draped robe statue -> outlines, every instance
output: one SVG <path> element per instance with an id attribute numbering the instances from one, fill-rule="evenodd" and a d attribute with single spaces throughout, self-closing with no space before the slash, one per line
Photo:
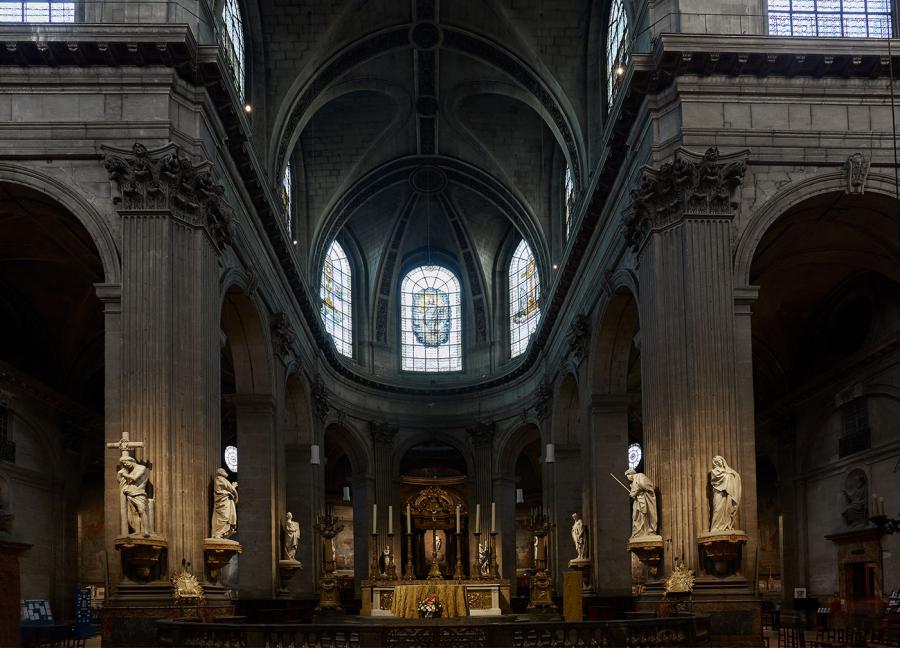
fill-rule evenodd
<path id="1" fill-rule="evenodd" d="M 710 475 L 710 483 L 712 487 L 712 515 L 710 527 L 710 531 L 729 531 L 734 529 L 735 519 L 741 499 L 741 479 L 739 474 L 728 466 L 723 456 L 716 455 L 713 459 L 713 465 Z"/>
<path id="2" fill-rule="evenodd" d="M 655 486 L 651 480 L 643 473 L 637 473 L 634 469 L 630 469 L 624 474 L 631 483 L 630 495 L 633 500 L 632 513 L 632 538 L 657 535 L 658 516 Z"/>
<path id="3" fill-rule="evenodd" d="M 236 504 L 238 499 L 237 482 L 228 482 L 228 473 L 225 469 L 219 468 L 216 473 L 215 486 L 214 508 L 212 518 L 211 538 L 226 539 L 235 533 L 237 526 Z"/>
<path id="4" fill-rule="evenodd" d="M 294 520 L 291 512 L 287 512 L 282 528 L 282 544 L 283 560 L 295 561 L 299 543 L 300 531 L 299 523 Z"/>
<path id="5" fill-rule="evenodd" d="M 117 478 L 125 501 L 128 526 L 132 534 L 144 534 L 152 531 L 149 524 L 148 499 L 146 489 L 149 476 L 146 467 L 135 462 L 133 458 L 125 454 L 121 459 L 121 467 L 117 472 Z"/>
<path id="6" fill-rule="evenodd" d="M 585 553 L 585 529 L 583 521 L 577 513 L 572 513 L 573 524 L 571 533 L 576 552 L 576 560 L 583 560 L 586 558 Z"/>

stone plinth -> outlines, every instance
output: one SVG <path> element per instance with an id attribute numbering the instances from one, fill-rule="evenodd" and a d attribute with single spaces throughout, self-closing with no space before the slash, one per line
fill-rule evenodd
<path id="1" fill-rule="evenodd" d="M 657 578 L 659 565 L 662 559 L 663 551 L 663 541 L 661 536 L 657 535 L 632 537 L 627 544 L 628 551 L 634 553 L 637 557 L 648 569 L 650 577 L 654 579 Z"/>
<path id="2" fill-rule="evenodd" d="M 582 593 L 582 586 L 583 580 L 582 573 L 578 571 L 563 572 L 563 616 L 565 621 L 570 622 L 582 621 L 583 617 Z"/>
<path id="3" fill-rule="evenodd" d="M 209 571 L 209 576 L 212 583 L 220 583 L 220 577 L 221 569 L 230 561 L 233 556 L 242 553 L 242 547 L 240 543 L 229 539 L 217 538 L 206 538 L 203 542 L 205 563 Z"/>
<path id="4" fill-rule="evenodd" d="M 129 535 L 116 538 L 115 543 L 116 549 L 122 552 L 126 562 L 134 571 L 135 579 L 141 582 L 146 582 L 150 580 L 151 570 L 159 563 L 162 551 L 168 547 L 167 541 L 159 535 Z"/>
<path id="5" fill-rule="evenodd" d="M 592 562 L 589 558 L 577 558 L 569 561 L 568 565 L 570 569 L 573 569 L 580 573 L 582 577 L 582 593 L 588 593 L 591 591 L 590 578 L 590 569 Z"/>
<path id="6" fill-rule="evenodd" d="M 742 530 L 730 530 L 728 531 L 715 531 L 700 533 L 698 537 L 698 542 L 701 552 L 707 562 L 711 564 L 711 570 L 707 564 L 706 571 L 720 577 L 726 576 L 739 571 L 742 547 L 747 543 L 747 536 Z"/>
<path id="7" fill-rule="evenodd" d="M 278 567 L 281 583 L 281 590 L 279 591 L 279 595 L 284 595 L 288 594 L 287 588 L 287 584 L 294 575 L 303 568 L 302 564 L 300 561 L 289 559 L 283 559 L 278 561 Z"/>

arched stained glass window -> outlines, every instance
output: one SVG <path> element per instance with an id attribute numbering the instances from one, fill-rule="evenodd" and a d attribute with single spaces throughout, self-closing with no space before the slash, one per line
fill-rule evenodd
<path id="1" fill-rule="evenodd" d="M 454 273 L 443 267 L 435 265 L 418 266 L 407 273 L 401 284 L 401 366 L 404 371 L 439 372 L 462 371 L 461 285 Z"/>
<path id="2" fill-rule="evenodd" d="M 835 37 L 888 38 L 892 37 L 891 14 L 891 0 L 769 0 L 767 6 L 769 35 L 820 37 Z"/>
<path id="3" fill-rule="evenodd" d="M 243 22 L 238 0 L 225 0 L 222 10 L 222 17 L 225 29 L 224 40 L 225 57 L 231 73 L 232 79 L 241 101 L 245 101 L 245 47 Z"/>
<path id="4" fill-rule="evenodd" d="M 523 239 L 514 251 L 509 268 L 510 355 L 515 357 L 523 353 L 527 348 L 530 337 L 535 331 L 540 317 L 540 282 L 535 258 L 527 242 Z"/>
<path id="5" fill-rule="evenodd" d="M 0 22 L 12 22 L 17 23 L 30 22 L 75 23 L 75 1 L 45 0 L 41 1 L 29 0 L 28 1 L 0 2 Z"/>
<path id="6" fill-rule="evenodd" d="M 628 40 L 629 36 L 627 15 L 622 0 L 613 0 L 609 15 L 606 46 L 607 92 L 608 104 L 611 104 L 620 82 L 624 74 L 628 53 Z"/>
<path id="7" fill-rule="evenodd" d="M 352 302 L 351 283 L 352 275 L 349 260 L 343 249 L 337 241 L 333 241 L 327 252 L 323 265 L 320 290 L 321 314 L 325 330 L 332 338 L 338 353 L 348 357 L 353 356 L 352 339 Z"/>
<path id="8" fill-rule="evenodd" d="M 575 179 L 570 165 L 566 163 L 564 179 L 564 214 L 565 236 L 567 241 L 571 232 L 571 223 L 575 200 Z"/>
<path id="9" fill-rule="evenodd" d="M 280 196 L 285 212 L 285 225 L 289 235 L 292 231 L 292 173 L 291 164 L 287 163 L 282 179 L 282 183 L 280 192 Z"/>

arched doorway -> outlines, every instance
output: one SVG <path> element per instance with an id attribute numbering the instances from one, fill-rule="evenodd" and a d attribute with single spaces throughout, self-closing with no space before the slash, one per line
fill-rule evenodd
<path id="1" fill-rule="evenodd" d="M 0 410 L 0 480 L 6 485 L 0 503 L 0 530 L 33 547 L 21 558 L 21 599 L 48 599 L 55 614 L 66 616 L 74 589 L 88 586 L 101 601 L 108 573 L 116 574 L 116 565 L 106 565 L 105 525 L 119 522 L 104 519 L 104 425 L 106 402 L 104 309 L 95 287 L 105 280 L 104 266 L 94 240 L 76 216 L 44 193 L 18 184 L 0 183 Z M 6 568 L 16 559 L 0 554 Z"/>

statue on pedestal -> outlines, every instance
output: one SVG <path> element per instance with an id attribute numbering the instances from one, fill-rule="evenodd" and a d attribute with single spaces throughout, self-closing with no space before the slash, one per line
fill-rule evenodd
<path id="1" fill-rule="evenodd" d="M 631 485 L 630 490 L 630 496 L 633 500 L 632 515 L 632 529 L 631 538 L 653 536 L 657 535 L 658 516 L 655 486 L 651 480 L 643 473 L 638 473 L 634 469 L 630 469 L 624 473 Z"/>
<path id="2" fill-rule="evenodd" d="M 585 529 L 583 521 L 577 513 L 572 513 L 573 524 L 571 533 L 576 552 L 576 560 L 586 560 L 585 551 Z"/>
<path id="3" fill-rule="evenodd" d="M 282 527 L 282 552 L 283 560 L 292 561 L 296 561 L 296 554 L 299 544 L 300 530 L 299 523 L 294 520 L 291 512 L 287 512 Z"/>
<path id="4" fill-rule="evenodd" d="M 228 472 L 220 467 L 216 472 L 214 489 L 215 493 L 211 527 L 211 538 L 226 539 L 233 535 L 237 529 L 237 523 L 236 504 L 238 499 L 237 482 L 228 482 Z"/>
<path id="5" fill-rule="evenodd" d="M 739 474 L 728 466 L 724 458 L 717 454 L 713 459 L 713 467 L 710 473 L 710 484 L 712 488 L 712 512 L 710 528 L 710 532 L 723 531 L 732 531 L 735 527 L 735 520 L 741 497 L 741 479 Z"/>
<path id="6" fill-rule="evenodd" d="M 148 534 L 152 531 L 149 521 L 147 485 L 149 477 L 146 467 L 136 462 L 125 450 L 120 460 L 121 467 L 117 472 L 117 477 L 122 495 L 125 501 L 128 528 L 130 533 L 141 535 Z"/>

